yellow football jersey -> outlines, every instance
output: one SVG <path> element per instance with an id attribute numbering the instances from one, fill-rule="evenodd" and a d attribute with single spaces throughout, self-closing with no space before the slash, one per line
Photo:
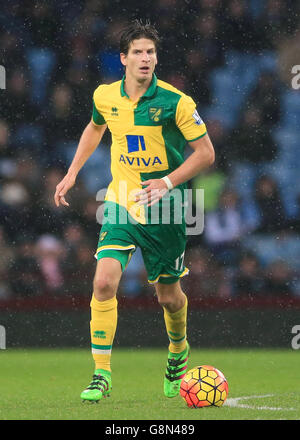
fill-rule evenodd
<path id="1" fill-rule="evenodd" d="M 124 87 L 125 75 L 122 80 L 106 85 L 100 85 L 95 91 L 93 97 L 93 109 L 92 122 L 97 125 L 107 124 L 112 136 L 111 155 L 111 165 L 112 181 L 107 191 L 106 200 L 112 201 L 124 206 L 139 223 L 146 223 L 145 208 L 136 204 L 134 200 L 134 194 L 142 189 L 141 182 L 150 179 L 161 178 L 178 168 L 184 161 L 184 149 L 187 142 L 196 140 L 206 134 L 206 128 L 197 111 L 195 102 L 188 96 L 169 84 L 158 79 L 154 73 L 150 86 L 145 93 L 137 102 L 133 102 L 126 93 Z"/>

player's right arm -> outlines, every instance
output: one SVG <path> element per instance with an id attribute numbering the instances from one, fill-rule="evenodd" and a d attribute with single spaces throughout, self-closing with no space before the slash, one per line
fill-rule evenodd
<path id="1" fill-rule="evenodd" d="M 75 154 L 71 164 L 66 175 L 56 187 L 56 191 L 54 197 L 55 204 L 58 206 L 61 204 L 65 206 L 69 206 L 69 203 L 65 200 L 65 196 L 69 190 L 75 183 L 77 175 L 85 163 L 95 150 L 99 144 L 102 138 L 107 126 L 106 124 L 101 125 L 97 125 L 91 120 L 84 130 L 81 137 Z"/>

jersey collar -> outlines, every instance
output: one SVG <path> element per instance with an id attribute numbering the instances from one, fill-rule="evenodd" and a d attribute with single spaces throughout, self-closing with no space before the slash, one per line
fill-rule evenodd
<path id="1" fill-rule="evenodd" d="M 157 84 L 157 78 L 155 74 L 153 72 L 152 80 L 149 87 L 148 88 L 142 97 L 149 97 L 149 98 L 153 96 L 156 90 Z M 123 97 L 125 96 L 129 98 L 129 97 L 126 92 L 124 86 L 124 84 L 126 76 L 124 75 L 121 82 L 121 89 L 120 87 L 121 96 Z"/>

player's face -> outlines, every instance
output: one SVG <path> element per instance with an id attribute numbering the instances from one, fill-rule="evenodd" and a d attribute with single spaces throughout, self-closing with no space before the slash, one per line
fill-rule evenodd
<path id="1" fill-rule="evenodd" d="M 139 82 L 143 82 L 151 79 L 157 62 L 157 55 L 155 45 L 153 41 L 145 38 L 141 38 L 132 41 L 129 48 L 127 55 L 121 53 L 121 60 L 122 64 L 126 67 L 126 77 L 131 76 Z"/>

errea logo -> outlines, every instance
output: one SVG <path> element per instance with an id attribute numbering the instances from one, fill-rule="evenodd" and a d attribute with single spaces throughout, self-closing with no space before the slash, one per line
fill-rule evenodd
<path id="1" fill-rule="evenodd" d="M 93 336 L 94 338 L 98 338 L 105 339 L 106 337 L 106 332 L 102 330 L 96 330 L 95 332 L 94 330 Z"/>
<path id="2" fill-rule="evenodd" d="M 111 115 L 114 116 L 118 116 L 119 114 L 118 115 L 118 111 L 117 107 L 112 107 L 111 111 Z"/>

